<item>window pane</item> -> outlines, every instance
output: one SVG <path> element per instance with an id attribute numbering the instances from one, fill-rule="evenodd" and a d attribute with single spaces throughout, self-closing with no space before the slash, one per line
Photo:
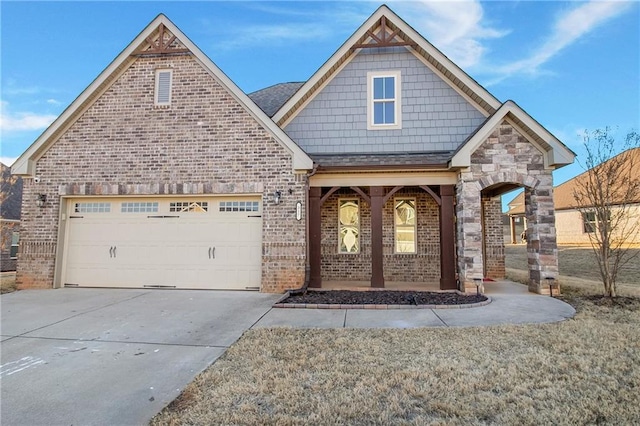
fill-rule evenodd
<path id="1" fill-rule="evenodd" d="M 374 78 L 373 81 L 374 90 L 373 91 L 373 98 L 376 99 L 384 99 L 384 79 L 382 78 Z"/>
<path id="2" fill-rule="evenodd" d="M 395 99 L 395 86 L 394 88 L 395 78 L 393 77 L 387 77 L 385 78 L 384 79 L 384 98 L 387 99 Z"/>
<path id="3" fill-rule="evenodd" d="M 374 124 L 384 124 L 384 104 L 380 102 L 378 102 L 373 104 L 374 110 Z"/>
<path id="4" fill-rule="evenodd" d="M 394 109 L 395 105 L 395 102 L 385 102 L 384 105 L 384 123 L 387 124 L 394 124 L 395 122 L 395 113 Z"/>
<path id="5" fill-rule="evenodd" d="M 397 199 L 395 202 L 395 253 L 416 253 L 416 208 L 415 199 Z"/>
<path id="6" fill-rule="evenodd" d="M 359 206 L 357 200 L 340 200 L 339 209 L 339 234 L 340 242 L 339 251 L 342 253 L 355 253 L 359 252 Z"/>

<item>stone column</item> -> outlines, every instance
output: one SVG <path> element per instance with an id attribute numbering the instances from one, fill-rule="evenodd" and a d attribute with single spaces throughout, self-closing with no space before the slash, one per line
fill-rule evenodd
<path id="1" fill-rule="evenodd" d="M 476 290 L 474 279 L 483 279 L 483 266 L 482 243 L 481 205 L 480 188 L 476 181 L 465 181 L 463 178 L 471 173 L 462 173 L 456 188 L 457 194 L 457 203 L 456 207 L 457 215 L 457 233 L 458 265 L 460 284 L 460 290 L 464 291 L 475 292 Z"/>
<path id="2" fill-rule="evenodd" d="M 546 278 L 551 277 L 557 280 L 558 274 L 557 246 L 555 224 L 555 216 L 551 180 L 549 175 L 548 184 L 541 184 L 535 188 L 525 188 L 525 209 L 528 227 L 527 238 L 527 252 L 529 272 L 529 291 L 541 294 L 549 294 L 549 288 L 546 283 Z"/>

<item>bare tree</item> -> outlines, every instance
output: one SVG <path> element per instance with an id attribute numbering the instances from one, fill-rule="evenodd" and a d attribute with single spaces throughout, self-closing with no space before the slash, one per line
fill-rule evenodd
<path id="1" fill-rule="evenodd" d="M 573 195 L 577 204 L 577 209 L 581 212 L 585 229 L 588 235 L 596 258 L 606 297 L 617 297 L 616 282 L 620 268 L 637 257 L 640 251 L 631 249 L 630 243 L 637 240 L 640 235 L 640 136 L 635 130 L 628 133 L 623 142 L 618 142 L 609 127 L 589 132 L 585 132 L 584 143 L 586 154 L 583 166 L 587 171 L 576 178 L 576 184 Z"/>

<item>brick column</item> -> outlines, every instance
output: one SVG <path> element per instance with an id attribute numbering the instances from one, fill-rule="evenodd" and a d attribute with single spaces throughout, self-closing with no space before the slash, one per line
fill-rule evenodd
<path id="1" fill-rule="evenodd" d="M 482 199 L 483 205 L 483 224 L 484 246 L 483 256 L 484 258 L 484 271 L 485 277 L 496 279 L 504 279 L 506 274 L 505 269 L 504 232 L 503 227 L 501 207 L 501 198 L 499 196 L 491 198 L 486 198 Z"/>
<path id="2" fill-rule="evenodd" d="M 545 278 L 550 277 L 557 279 L 558 275 L 557 246 L 555 224 L 555 215 L 551 182 L 547 185 L 541 185 L 535 188 L 525 188 L 525 209 L 527 220 L 527 252 L 529 272 L 529 291 L 541 294 L 549 294 L 549 289 L 545 282 Z"/>
<path id="3" fill-rule="evenodd" d="M 309 287 L 314 288 L 320 288 L 322 283 L 321 272 L 321 202 L 322 188 L 318 187 L 311 187 L 309 190 L 309 233 L 308 240 L 309 246 L 310 278 Z"/>
<path id="4" fill-rule="evenodd" d="M 384 288 L 383 257 L 383 205 L 385 192 L 383 187 L 370 187 L 371 207 L 371 262 L 372 268 L 371 283 L 371 287 Z"/>

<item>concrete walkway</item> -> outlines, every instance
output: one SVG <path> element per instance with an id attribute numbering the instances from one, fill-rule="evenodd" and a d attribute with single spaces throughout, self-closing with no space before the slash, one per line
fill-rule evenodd
<path id="1" fill-rule="evenodd" d="M 280 327 L 309 328 L 394 328 L 482 326 L 506 324 L 524 324 L 558 322 L 575 316 L 574 308 L 558 299 L 529 293 L 526 286 L 506 281 L 485 283 L 485 292 L 493 301 L 486 306 L 464 309 L 414 309 L 374 310 L 350 309 L 272 309 L 255 324 L 253 328 Z"/>
<path id="2" fill-rule="evenodd" d="M 81 289 L 27 290 L 1 296 L 0 346 L 1 364 L 0 368 L 1 394 L 0 425 L 35 425 L 144 424 L 176 397 L 195 376 L 213 362 L 248 329 L 256 327 L 335 328 L 341 327 L 388 328 L 467 326 L 561 321 L 574 315 L 573 308 L 559 300 L 527 293 L 526 287 L 511 283 L 490 283 L 485 286 L 494 301 L 487 306 L 464 309 L 352 310 L 280 309 L 270 307 L 282 296 L 248 292 L 170 290 Z"/>

